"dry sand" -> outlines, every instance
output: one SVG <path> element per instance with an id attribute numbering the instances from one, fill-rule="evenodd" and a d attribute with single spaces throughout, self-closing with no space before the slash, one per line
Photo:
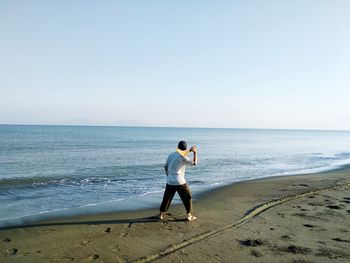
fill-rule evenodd
<path id="1" fill-rule="evenodd" d="M 272 262 L 350 262 L 350 168 L 346 167 L 340 170 L 310 175 L 278 177 L 238 183 L 204 194 L 194 203 L 195 213 L 199 219 L 193 222 L 186 222 L 184 208 L 180 205 L 171 207 L 164 221 L 159 221 L 154 218 L 158 209 L 71 218 L 38 223 L 34 225 L 0 230 L 0 262 L 116 262 Z"/>

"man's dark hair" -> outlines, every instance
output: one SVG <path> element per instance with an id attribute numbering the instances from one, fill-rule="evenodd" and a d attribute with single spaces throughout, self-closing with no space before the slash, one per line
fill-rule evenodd
<path id="1" fill-rule="evenodd" d="M 181 150 L 183 150 L 183 151 L 187 149 L 187 143 L 184 141 L 180 141 L 178 144 L 178 148 Z"/>

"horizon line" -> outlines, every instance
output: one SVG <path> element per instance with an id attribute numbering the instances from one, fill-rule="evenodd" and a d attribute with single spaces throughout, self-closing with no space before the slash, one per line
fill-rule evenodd
<path id="1" fill-rule="evenodd" d="M 248 130 L 287 130 L 292 131 L 290 130 L 299 131 L 329 131 L 346 132 L 350 132 L 350 130 L 342 129 L 328 129 L 306 128 L 261 128 L 253 127 L 255 128 L 249 127 L 216 127 L 196 126 L 198 127 L 190 126 L 162 126 L 150 125 L 146 126 L 136 125 L 117 125 L 109 124 L 111 125 L 103 124 L 36 124 L 16 123 L 0 123 L 0 126 L 61 126 L 84 127 L 109 127 L 132 128 L 170 128 L 177 129 L 175 128 L 182 129 L 225 129 Z"/>

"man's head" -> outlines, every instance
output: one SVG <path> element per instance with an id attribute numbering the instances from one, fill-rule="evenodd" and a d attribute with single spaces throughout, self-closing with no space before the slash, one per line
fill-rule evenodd
<path id="1" fill-rule="evenodd" d="M 183 151 L 185 151 L 187 148 L 187 143 L 184 141 L 180 141 L 178 144 L 178 148 Z"/>

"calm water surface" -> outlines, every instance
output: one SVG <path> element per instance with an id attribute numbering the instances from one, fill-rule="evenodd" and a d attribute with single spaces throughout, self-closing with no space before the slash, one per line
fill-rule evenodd
<path id="1" fill-rule="evenodd" d="M 0 226 L 40 219 L 45 217 L 143 208 L 158 207 L 165 182 L 163 165 L 169 152 L 174 151 L 179 140 L 186 140 L 189 145 L 196 144 L 199 151 L 199 166 L 187 170 L 187 178 L 195 195 L 207 189 L 238 181 L 271 176 L 296 174 L 331 169 L 350 163 L 350 132 L 342 131 L 272 130 L 235 129 L 165 128 L 68 126 L 38 126 L 0 125 Z"/>

